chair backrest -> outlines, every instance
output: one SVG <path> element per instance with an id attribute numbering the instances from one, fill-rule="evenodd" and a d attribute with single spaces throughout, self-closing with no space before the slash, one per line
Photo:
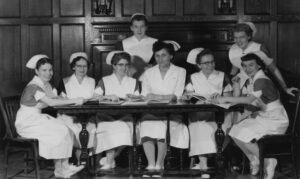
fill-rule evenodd
<path id="1" fill-rule="evenodd" d="M 6 133 L 4 138 L 14 138 L 18 136 L 17 132 L 16 131 L 15 125 L 16 113 L 20 106 L 20 97 L 18 94 L 17 96 L 13 96 L 3 97 L 0 98 L 0 108 L 2 115 L 2 117 L 4 120 L 5 125 Z"/>
<path id="2" fill-rule="evenodd" d="M 295 91 L 297 92 L 294 92 L 295 96 L 289 96 L 285 95 L 282 100 L 289 117 L 290 123 L 289 127 L 287 131 L 287 132 L 292 134 L 293 135 L 297 135 L 300 131 L 299 132 L 300 113 L 299 109 L 300 107 L 300 93 L 299 91 Z"/>

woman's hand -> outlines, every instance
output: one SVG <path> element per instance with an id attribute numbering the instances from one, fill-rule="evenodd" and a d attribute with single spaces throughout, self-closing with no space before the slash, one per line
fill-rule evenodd
<path id="1" fill-rule="evenodd" d="M 75 102 L 75 105 L 81 105 L 85 102 L 87 101 L 83 98 L 76 98 L 74 102 Z"/>
<path id="2" fill-rule="evenodd" d="M 110 100 L 114 102 L 118 102 L 119 101 L 119 97 L 115 95 L 108 95 L 103 98 L 109 100 Z"/>
<path id="3" fill-rule="evenodd" d="M 240 80 L 241 80 L 239 76 L 234 76 L 232 79 L 233 84 L 240 84 Z"/>
<path id="4" fill-rule="evenodd" d="M 294 96 L 296 95 L 292 92 L 295 91 L 299 91 L 299 89 L 294 87 L 289 87 L 291 88 L 285 88 L 285 93 L 289 94 L 288 95 Z"/>
<path id="5" fill-rule="evenodd" d="M 219 93 L 212 93 L 214 94 L 210 95 L 210 99 L 215 99 L 221 96 Z"/>

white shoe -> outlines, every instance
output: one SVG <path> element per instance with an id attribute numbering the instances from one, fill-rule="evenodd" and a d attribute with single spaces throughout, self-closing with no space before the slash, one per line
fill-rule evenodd
<path id="1" fill-rule="evenodd" d="M 78 165 L 78 166 L 70 164 L 69 167 L 70 170 L 73 171 L 77 171 L 77 173 L 79 169 L 79 171 L 82 170 L 84 167 L 84 165 Z"/>
<path id="2" fill-rule="evenodd" d="M 102 157 L 99 162 L 100 166 L 108 165 L 107 164 L 107 157 Z M 111 168 L 115 168 L 116 167 L 115 160 L 112 162 Z"/>
<path id="3" fill-rule="evenodd" d="M 207 171 L 208 169 L 207 165 L 201 165 L 200 163 L 198 164 L 197 164 L 193 167 L 191 168 L 194 170 L 198 170 Z"/>
<path id="4" fill-rule="evenodd" d="M 196 165 L 192 167 L 192 170 L 200 170 L 200 164 L 196 164 Z"/>
<path id="5" fill-rule="evenodd" d="M 209 179 L 210 178 L 210 174 L 201 174 L 201 178 Z"/>
<path id="6" fill-rule="evenodd" d="M 266 159 L 265 172 L 266 170 L 265 175 L 265 177 L 263 178 L 268 179 L 272 179 L 274 176 L 275 170 L 277 163 L 278 163 L 276 159 L 272 158 L 268 159 Z"/>
<path id="7" fill-rule="evenodd" d="M 108 164 L 103 165 L 100 169 L 101 170 L 108 170 L 112 169 L 112 166 Z"/>

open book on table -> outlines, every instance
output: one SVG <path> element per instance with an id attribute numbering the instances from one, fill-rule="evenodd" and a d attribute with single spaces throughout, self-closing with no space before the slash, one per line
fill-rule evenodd
<path id="1" fill-rule="evenodd" d="M 157 100 L 151 99 L 153 100 L 148 100 L 147 103 L 151 105 L 152 104 L 168 104 L 172 101 L 170 99 L 162 100 Z"/>

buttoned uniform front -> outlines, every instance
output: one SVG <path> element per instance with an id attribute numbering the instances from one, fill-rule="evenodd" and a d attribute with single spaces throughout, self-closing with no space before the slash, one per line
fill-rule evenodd
<path id="1" fill-rule="evenodd" d="M 41 113 L 41 110 L 47 106 L 39 100 L 46 96 L 51 98 L 52 97 L 57 97 L 57 93 L 48 82 L 44 84 L 40 78 L 34 75 L 34 77 L 25 88 L 22 95 L 20 103 L 21 104 L 20 108 L 17 113 L 16 118 L 15 124 L 18 134 L 23 137 L 28 138 L 34 138 L 38 139 L 39 147 L 39 155 L 44 158 L 49 159 L 63 159 L 71 157 L 73 146 L 73 136 L 67 127 L 59 117 L 55 118 L 49 115 Z"/>
<path id="2" fill-rule="evenodd" d="M 60 84 L 59 90 L 60 92 L 61 90 L 60 95 L 69 99 L 72 99 L 81 97 L 85 99 L 89 99 L 93 97 L 95 88 L 95 81 L 92 77 L 85 76 L 80 84 L 75 75 L 75 74 L 71 75 L 71 76 L 64 78 Z M 74 119 L 76 119 L 76 116 L 72 116 L 64 115 L 63 113 L 62 118 L 66 124 L 73 132 L 76 138 L 76 145 L 81 145 L 79 139 L 79 134 L 82 129 L 82 125 L 78 122 L 80 121 L 74 122 Z M 86 128 L 88 130 L 89 134 L 89 139 L 87 147 L 89 148 L 93 148 L 96 146 L 95 135 L 96 130 L 96 126 L 94 123 L 88 122 Z"/>
<path id="3" fill-rule="evenodd" d="M 245 72 L 241 65 L 241 57 L 247 54 L 256 52 L 261 51 L 262 51 L 267 54 L 268 54 L 264 48 L 261 47 L 263 46 L 259 43 L 252 41 L 251 40 L 248 44 L 247 48 L 245 50 L 241 49 L 238 45 L 234 44 L 233 44 L 229 50 L 229 59 L 232 65 L 238 68 L 239 68 L 240 71 L 238 75 L 241 78 L 240 83 L 241 89 L 245 83 L 245 81 L 249 78 Z M 270 58 L 261 58 L 261 59 L 266 66 L 268 66 L 275 62 Z"/>
<path id="4" fill-rule="evenodd" d="M 133 126 L 132 121 L 132 117 L 130 114 L 118 113 L 115 112 L 110 114 L 97 114 L 100 121 L 98 124 L 96 135 L 97 141 L 96 153 L 99 153 L 111 149 L 121 146 L 131 146 L 132 144 Z M 126 98 L 126 94 L 132 94 L 139 95 L 137 81 L 131 77 L 125 76 L 124 77 L 121 82 L 117 78 L 114 73 L 110 75 L 102 78 L 99 82 L 96 88 L 95 92 L 100 95 L 115 95 L 122 99 Z"/>
<path id="5" fill-rule="evenodd" d="M 253 103 L 261 108 L 261 110 L 254 114 L 249 116 L 237 124 L 233 126 L 229 133 L 229 135 L 242 141 L 246 143 L 250 142 L 254 139 L 258 140 L 265 135 L 270 134 L 281 134 L 285 133 L 289 123 L 288 117 L 286 111 L 281 103 L 279 98 L 279 94 L 272 81 L 266 76 L 262 70 L 259 70 L 255 75 L 253 79 L 250 79 L 250 83 L 247 87 L 248 94 L 255 95 L 256 99 Z"/>
<path id="6" fill-rule="evenodd" d="M 189 130 L 190 134 L 190 150 L 189 154 L 190 156 L 207 154 L 212 153 L 216 153 L 215 130 L 216 132 L 217 126 L 214 120 L 214 113 L 210 112 L 198 112 L 196 113 L 191 113 L 190 116 Z M 187 84 L 186 88 L 188 91 L 192 91 L 208 99 L 209 99 L 212 94 L 217 93 L 221 95 L 224 93 L 233 91 L 228 76 L 226 79 L 224 73 L 220 71 L 214 70 L 207 78 L 202 71 L 195 73 L 191 75 L 190 83 Z M 224 123 L 222 129 L 226 132 L 232 123 L 231 119 L 232 117 L 231 113 L 226 114 Z"/>
<path id="7" fill-rule="evenodd" d="M 184 89 L 186 72 L 183 68 L 171 64 L 163 79 L 159 69 L 159 65 L 154 66 L 145 71 L 142 83 L 142 95 L 146 96 L 146 95 L 150 93 L 162 95 L 176 94 L 177 98 L 181 97 Z M 167 130 L 166 116 L 163 114 L 158 116 L 153 114 L 147 114 L 142 117 L 142 121 L 140 124 L 140 138 L 147 137 L 158 139 L 166 139 L 166 128 Z M 170 119 L 170 145 L 174 147 L 181 148 L 188 148 L 189 144 L 189 136 L 187 127 L 181 122 L 182 116 L 178 114 L 171 114 Z"/>

